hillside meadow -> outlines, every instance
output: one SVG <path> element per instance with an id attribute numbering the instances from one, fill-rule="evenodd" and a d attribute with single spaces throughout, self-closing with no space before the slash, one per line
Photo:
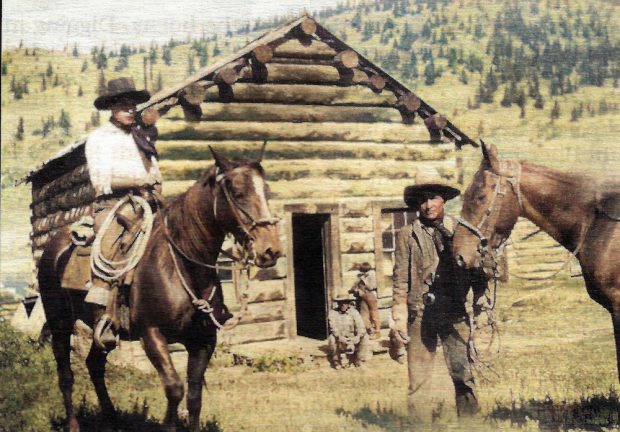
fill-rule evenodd
<path id="1" fill-rule="evenodd" d="M 597 181 L 620 181 L 620 91 L 616 78 L 619 6 L 613 1 L 442 1 L 395 1 L 344 4 L 316 18 L 319 22 L 406 85 L 472 138 L 497 145 L 502 157 L 528 160 L 567 171 L 586 173 Z M 497 304 L 501 333 L 501 354 L 491 356 L 478 381 L 482 415 L 471 423 L 456 422 L 451 384 L 439 354 L 434 369 L 434 391 L 428 406 L 436 418 L 433 430 L 616 430 L 620 423 L 617 378 L 611 323 L 607 312 L 588 298 L 580 278 L 560 278 L 544 284 L 524 284 L 514 279 L 499 287 Z M 30 170 L 107 119 L 107 111 L 97 116 L 92 106 L 101 80 L 131 75 L 139 86 L 152 90 L 177 84 L 198 67 L 202 55 L 210 65 L 269 29 L 259 26 L 251 30 L 151 47 L 131 47 L 125 68 L 117 70 L 120 57 L 118 47 L 106 47 L 107 64 L 98 70 L 97 51 L 78 50 L 50 51 L 25 47 L 3 50 L 1 137 L 2 167 L 0 276 L 3 283 L 14 282 L 24 286 L 31 282 L 29 185 L 14 183 Z M 332 370 L 324 363 L 303 366 L 280 353 L 265 353 L 252 367 L 231 365 L 230 354 L 220 350 L 207 374 L 203 411 L 204 431 L 304 431 L 343 430 L 393 431 L 414 429 L 406 417 L 406 368 L 379 354 L 363 369 Z M 313 141 L 301 148 L 285 141 L 269 143 L 264 164 L 275 200 L 399 196 L 420 164 L 429 163 L 448 172 L 455 155 L 463 157 L 466 184 L 480 161 L 479 150 L 467 146 L 458 153 L 450 143 L 427 145 L 428 134 L 418 119 L 410 128 L 409 142 L 387 145 L 375 130 L 370 141 L 347 145 Z M 575 88 L 557 93 L 557 76 L 540 77 L 540 93 L 545 102 L 541 109 L 529 95 L 522 104 L 501 105 L 511 79 L 501 80 L 491 102 L 476 102 L 492 68 L 499 77 L 501 68 L 489 49 L 497 23 L 519 17 L 533 28 L 544 22 L 547 40 L 584 50 L 606 38 L 596 30 L 604 27 L 614 48 L 606 77 L 599 83 L 581 82 L 584 71 L 577 68 L 564 76 Z M 0 323 L 0 413 L 0 430 L 61 430 L 63 413 L 50 346 L 28 341 Z M 166 403 L 156 375 L 113 366 L 108 373 L 112 397 L 122 414 L 123 430 L 158 430 Z M 167 197 L 183 192 L 209 163 L 209 155 L 194 142 L 179 140 L 160 146 Z M 84 367 L 75 360 L 76 388 L 74 395 L 85 430 L 101 430 L 93 393 Z M 254 156 L 262 141 L 223 142 L 216 149 L 234 157 Z M 469 70 L 468 61 L 451 66 L 447 53 L 453 47 L 464 59 L 479 58 L 483 69 Z M 530 49 L 519 37 L 520 28 L 506 30 L 516 48 Z M 28 83 L 28 92 L 16 98 L 12 83 Z M 425 74 L 430 64 L 442 71 L 428 83 Z M 529 94 L 530 76 L 518 82 L 517 89 Z M 410 47 L 402 41 L 407 33 L 418 35 Z M 351 134 L 362 134 L 369 124 L 350 129 Z M 62 112 L 70 124 L 59 125 Z M 417 66 L 412 65 L 412 52 L 417 56 Z M 339 125 L 325 122 L 326 130 Z M 441 43 L 442 31 L 450 36 Z M 166 48 L 169 65 L 162 59 Z M 426 23 L 432 23 L 429 37 Z"/>
<path id="2" fill-rule="evenodd" d="M 612 430 L 619 426 L 617 384 L 611 322 L 606 311 L 589 299 L 580 279 L 559 279 L 543 290 L 513 281 L 498 288 L 497 311 L 500 322 L 500 351 L 496 353 L 497 345 L 484 357 L 487 364 L 478 375 L 478 396 L 482 410 L 479 417 L 470 422 L 458 422 L 454 410 L 453 389 L 440 352 L 437 356 L 433 376 L 433 390 L 427 405 L 436 418 L 432 430 Z M 406 411 L 407 366 L 391 361 L 387 355 L 377 355 L 361 369 L 332 370 L 324 358 L 310 364 L 298 364 L 293 352 L 267 352 L 255 358 L 253 366 L 232 366 L 230 355 L 220 347 L 205 376 L 206 386 L 202 412 L 205 431 L 313 431 L 336 430 L 400 431 L 421 430 L 408 422 Z M 0 389 L 0 410 L 7 415 L 0 417 L 0 430 L 60 430 L 64 412 L 55 380 L 48 379 L 55 367 L 49 346 L 26 342 L 25 337 L 16 335 L 5 325 L 0 325 L 1 345 L 11 349 L 0 351 L 0 377 L 5 384 Z M 157 430 L 165 409 L 165 399 L 157 375 L 110 365 L 107 374 L 113 400 L 121 414 L 122 430 Z M 76 357 L 73 362 L 76 379 L 74 397 L 85 431 L 101 430 L 103 420 L 97 416 L 96 399 L 81 360 Z M 490 334 L 482 329 L 477 335 L 480 349 L 484 352 Z M 14 388 L 24 389 L 15 394 Z"/>

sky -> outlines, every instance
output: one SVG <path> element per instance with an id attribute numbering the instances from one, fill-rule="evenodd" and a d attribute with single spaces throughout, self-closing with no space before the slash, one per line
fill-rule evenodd
<path id="1" fill-rule="evenodd" d="M 133 46 L 148 45 L 152 41 L 160 43 L 168 41 L 171 37 L 180 40 L 190 36 L 225 32 L 228 23 L 233 30 L 249 21 L 291 14 L 296 16 L 305 11 L 312 12 L 328 6 L 336 6 L 337 0 L 255 0 L 251 1 L 233 0 L 133 0 L 2 0 L 2 49 L 16 47 L 22 40 L 25 47 L 39 47 L 49 49 L 61 49 L 68 44 L 72 47 L 75 42 L 81 50 L 104 44 L 108 48 L 118 48 L 123 42 Z"/>

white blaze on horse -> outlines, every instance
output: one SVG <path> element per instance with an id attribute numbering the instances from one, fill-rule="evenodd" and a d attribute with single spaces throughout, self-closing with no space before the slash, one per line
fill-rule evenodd
<path id="1" fill-rule="evenodd" d="M 483 261 L 493 260 L 496 251 L 502 247 L 509 236 L 519 216 L 529 219 L 573 254 L 580 263 L 587 290 L 591 298 L 607 309 L 612 317 L 616 347 L 619 376 L 620 372 L 620 183 L 601 183 L 584 175 L 562 172 L 523 161 L 503 161 L 498 158 L 496 146 L 487 147 L 482 143 L 483 160 L 471 183 L 463 196 L 463 206 L 453 242 L 454 257 L 460 265 L 469 268 L 477 268 L 482 266 Z"/>
<path id="2" fill-rule="evenodd" d="M 215 162 L 189 190 L 179 196 L 158 212 L 143 257 L 137 265 L 129 296 L 131 337 L 142 338 L 147 356 L 159 374 L 168 401 L 164 423 L 166 431 L 177 431 L 177 409 L 184 393 L 184 385 L 172 362 L 168 347 L 168 343 L 177 342 L 184 344 L 188 352 L 188 382 L 187 403 L 191 431 L 198 431 L 202 398 L 203 376 L 215 348 L 217 331 L 227 314 L 217 273 L 216 262 L 226 235 L 230 233 L 259 267 L 272 267 L 282 253 L 276 222 L 268 208 L 264 171 L 259 161 L 231 161 L 213 152 Z M 66 289 L 61 284 L 63 272 L 72 270 L 57 259 L 70 241 L 70 233 L 68 229 L 57 234 L 47 245 L 39 264 L 38 277 L 41 295 L 52 337 L 52 344 L 70 432 L 78 432 L 79 426 L 73 409 L 72 398 L 73 376 L 70 365 L 70 339 L 76 320 L 93 321 L 84 302 L 84 292 Z M 114 408 L 106 387 L 104 374 L 107 352 L 91 347 L 86 363 L 105 418 L 115 418 Z"/>

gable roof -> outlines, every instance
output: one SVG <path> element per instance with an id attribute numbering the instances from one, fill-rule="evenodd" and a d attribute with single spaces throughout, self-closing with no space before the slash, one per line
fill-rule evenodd
<path id="1" fill-rule="evenodd" d="M 407 114 L 412 116 L 416 114 L 424 120 L 428 119 L 439 113 L 416 94 L 318 23 L 306 13 L 285 24 L 258 37 L 236 52 L 212 64 L 202 68 L 179 83 L 156 93 L 145 103 L 139 106 L 140 111 L 152 106 L 170 107 L 179 104 L 179 99 L 188 94 L 192 85 L 207 88 L 218 85 L 219 75 L 232 67 L 239 69 L 243 68 L 256 61 L 252 58 L 261 47 L 268 47 L 273 50 L 292 39 L 304 39 L 309 45 L 314 41 L 322 42 L 331 48 L 337 55 L 346 52 L 353 52 L 357 55 L 358 63 L 356 68 L 367 74 L 381 77 L 385 83 L 381 91 L 390 91 L 400 100 L 409 97 L 415 99 L 417 108 Z M 74 150 L 84 145 L 83 139 L 70 145 L 31 171 L 20 182 L 28 182 L 40 176 L 47 177 L 43 172 L 58 165 L 63 165 L 62 159 L 70 158 Z M 454 142 L 457 148 L 467 144 L 477 147 L 479 145 L 448 120 L 444 118 L 439 127 L 447 138 Z"/>

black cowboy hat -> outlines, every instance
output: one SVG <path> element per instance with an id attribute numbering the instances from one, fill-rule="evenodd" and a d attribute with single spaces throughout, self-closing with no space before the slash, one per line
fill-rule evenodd
<path id="1" fill-rule="evenodd" d="M 404 200 L 407 206 L 413 208 L 418 207 L 424 199 L 430 195 L 437 195 L 442 197 L 445 202 L 456 197 L 460 194 L 460 190 L 448 184 L 445 180 L 441 178 L 436 170 L 432 168 L 432 171 L 419 170 L 416 174 L 414 185 L 407 186 L 404 190 Z"/>
<path id="2" fill-rule="evenodd" d="M 122 78 L 113 79 L 108 82 L 107 88 L 105 93 L 97 98 L 94 102 L 94 106 L 99 110 L 105 110 L 110 109 L 112 105 L 121 100 L 126 99 L 136 104 L 144 103 L 150 99 L 150 93 L 146 90 L 136 90 L 133 79 L 125 77 L 120 77 Z"/>

